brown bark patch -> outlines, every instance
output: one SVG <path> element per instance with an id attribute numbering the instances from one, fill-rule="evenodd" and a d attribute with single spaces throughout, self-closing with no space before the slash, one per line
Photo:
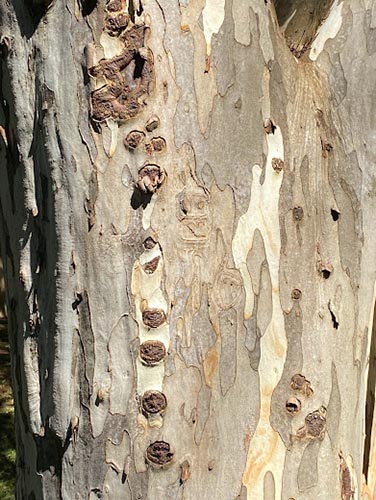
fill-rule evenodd
<path id="1" fill-rule="evenodd" d="M 290 386 L 293 390 L 298 392 L 302 394 L 307 397 L 308 397 L 312 396 L 313 392 L 310 381 L 308 381 L 304 375 L 299 374 L 295 374 L 291 379 Z"/>
<path id="2" fill-rule="evenodd" d="M 124 42 L 125 49 L 120 55 L 110 59 L 103 59 L 95 66 L 88 71 L 90 75 L 97 78 L 104 78 L 106 84 L 92 93 L 91 100 L 93 121 L 102 122 L 109 118 L 122 121 L 132 118 L 137 115 L 144 105 L 145 98 L 151 91 L 154 81 L 154 68 L 152 52 L 144 46 L 145 32 L 147 28 L 143 25 L 131 27 L 121 35 Z"/>
<path id="3" fill-rule="evenodd" d="M 105 23 L 105 29 L 111 37 L 115 37 L 120 35 L 122 31 L 126 29 L 129 23 L 130 19 L 129 14 L 122 12 L 116 15 L 111 15 L 106 18 Z"/>
<path id="4" fill-rule="evenodd" d="M 153 137 L 149 143 L 145 144 L 145 152 L 150 155 L 157 153 L 163 153 L 166 148 L 166 142 L 164 138 L 162 137 Z"/>
<path id="5" fill-rule="evenodd" d="M 346 463 L 346 461 L 340 453 L 340 473 L 341 495 L 341 500 L 353 500 L 354 498 L 355 490 L 353 489 L 350 470 Z"/>
<path id="6" fill-rule="evenodd" d="M 160 256 L 157 256 L 145 264 L 143 268 L 146 273 L 149 274 L 153 274 L 157 268 L 160 260 Z"/>
<path id="7" fill-rule="evenodd" d="M 159 391 L 148 391 L 143 394 L 141 404 L 143 411 L 147 414 L 157 414 L 162 412 L 166 409 L 167 405 L 167 399 L 165 395 Z"/>
<path id="8" fill-rule="evenodd" d="M 279 173 L 283 170 L 284 166 L 284 162 L 282 159 L 278 158 L 272 158 L 272 167 L 275 171 L 275 172 Z"/>
<path id="9" fill-rule="evenodd" d="M 140 190 L 145 193 L 149 192 L 154 193 L 160 185 L 164 182 L 166 175 L 164 170 L 158 165 L 149 164 L 142 167 L 139 172 L 138 177 L 138 182 L 137 184 Z"/>
<path id="10" fill-rule="evenodd" d="M 106 3 L 106 7 L 107 11 L 112 12 L 116 12 L 122 10 L 125 6 L 125 1 L 123 0 L 107 0 Z"/>
<path id="11" fill-rule="evenodd" d="M 140 345 L 139 354 L 141 359 L 143 363 L 149 366 L 152 366 L 159 363 L 165 358 L 166 354 L 166 349 L 163 343 L 159 341 L 155 340 L 146 341 Z"/>
<path id="12" fill-rule="evenodd" d="M 125 139 L 124 140 L 124 145 L 128 150 L 132 151 L 136 149 L 144 140 L 145 136 L 144 132 L 136 130 L 132 130 L 134 131 L 129 132 Z"/>
<path id="13" fill-rule="evenodd" d="M 150 328 L 156 328 L 162 325 L 166 320 L 166 316 L 164 311 L 160 309 L 147 309 L 142 312 L 142 318 L 145 325 Z"/>
<path id="14" fill-rule="evenodd" d="M 150 445 L 147 449 L 146 456 L 148 461 L 153 464 L 161 466 L 167 465 L 171 462 L 173 458 L 173 454 L 170 447 L 169 443 L 162 441 L 156 441 Z"/>
<path id="15" fill-rule="evenodd" d="M 302 428 L 298 430 L 297 437 L 305 438 L 322 440 L 324 438 L 326 427 L 326 411 L 323 407 L 309 414 L 305 418 L 305 424 Z"/>

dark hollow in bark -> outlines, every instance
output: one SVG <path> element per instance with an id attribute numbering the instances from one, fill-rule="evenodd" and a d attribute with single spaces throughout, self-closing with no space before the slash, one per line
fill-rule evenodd
<path id="1" fill-rule="evenodd" d="M 286 23 L 288 23 L 284 31 L 287 45 L 296 57 L 299 58 L 309 49 L 318 29 L 329 13 L 333 0 L 274 0 L 274 4 L 279 24 L 282 29 Z"/>

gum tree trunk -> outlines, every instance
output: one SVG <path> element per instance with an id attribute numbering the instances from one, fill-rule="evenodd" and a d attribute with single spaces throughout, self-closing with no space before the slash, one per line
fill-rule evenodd
<path id="1" fill-rule="evenodd" d="M 38 1 L 1 0 L 0 230 L 11 338 L 18 455 L 17 499 L 25 500 L 85 499 L 212 500 L 370 500 L 376 497 L 376 424 L 373 420 L 375 384 L 375 349 L 372 338 L 376 270 L 375 161 L 376 8 L 372 0 L 269 1 L 259 0 L 73 0 Z"/>

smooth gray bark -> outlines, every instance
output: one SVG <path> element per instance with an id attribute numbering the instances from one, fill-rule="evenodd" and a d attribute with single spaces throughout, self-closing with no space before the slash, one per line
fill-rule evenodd
<path id="1" fill-rule="evenodd" d="M 0 181 L 0 230 L 10 327 L 17 436 L 17 499 L 53 499 L 317 500 L 376 498 L 376 424 L 373 420 L 374 369 L 369 371 L 376 276 L 375 161 L 376 8 L 372 0 L 318 1 L 307 14 L 308 2 L 251 0 L 125 1 L 120 0 L 31 2 L 3 0 L 0 4 L 1 52 Z"/>

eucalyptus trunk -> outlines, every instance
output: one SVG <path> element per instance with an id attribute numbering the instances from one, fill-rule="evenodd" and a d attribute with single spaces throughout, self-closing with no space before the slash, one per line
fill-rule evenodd
<path id="1" fill-rule="evenodd" d="M 376 82 L 376 4 L 371 0 L 178 0 L 67 0 L 41 1 L 1 0 L 0 232 L 6 284 L 16 417 L 17 449 L 17 499 L 22 500 L 137 500 L 288 500 L 373 500 L 376 496 L 375 344 L 371 343 L 376 292 L 376 146 L 374 94 Z"/>

